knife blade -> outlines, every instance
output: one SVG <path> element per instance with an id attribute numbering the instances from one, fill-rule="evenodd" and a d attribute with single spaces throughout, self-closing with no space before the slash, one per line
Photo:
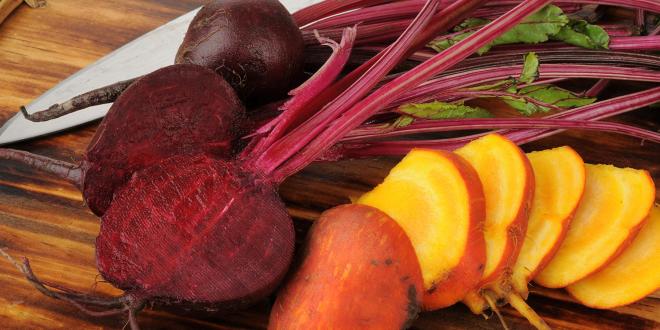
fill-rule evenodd
<path id="1" fill-rule="evenodd" d="M 140 76 L 174 63 L 174 59 L 179 46 L 182 42 L 189 24 L 199 9 L 199 7 L 147 33 L 105 56 L 94 63 L 82 69 L 43 94 L 26 106 L 27 112 L 31 113 L 45 109 L 54 104 L 62 102 L 82 93 L 120 81 Z M 44 122 L 31 122 L 24 118 L 19 111 L 0 128 L 0 145 L 21 141 L 61 131 L 93 121 L 103 117 L 112 104 L 105 104 L 92 107 L 52 120 Z M 282 4 L 291 12 L 321 1 L 322 0 L 281 0 Z"/>

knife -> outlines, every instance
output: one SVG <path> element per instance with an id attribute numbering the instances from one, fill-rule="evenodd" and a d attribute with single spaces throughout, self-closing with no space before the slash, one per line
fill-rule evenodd
<path id="1" fill-rule="evenodd" d="M 54 104 L 62 102 L 82 93 L 120 81 L 138 77 L 174 63 L 174 59 L 179 46 L 182 42 L 188 27 L 190 23 L 199 9 L 197 8 L 140 37 L 107 55 L 64 80 L 26 106 L 28 113 L 33 113 L 45 109 Z M 0 145 L 21 141 L 57 132 L 93 121 L 103 117 L 112 104 L 104 104 L 92 107 L 52 120 L 44 122 L 30 122 L 19 112 L 6 122 L 0 129 Z M 280 0 L 290 13 L 322 0 Z"/>

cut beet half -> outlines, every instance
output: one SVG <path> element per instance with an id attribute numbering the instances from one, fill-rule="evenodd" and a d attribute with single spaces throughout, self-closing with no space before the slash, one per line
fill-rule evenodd
<path id="1" fill-rule="evenodd" d="M 141 300 L 174 302 L 183 301 L 205 307 L 225 307 L 248 303 L 261 298 L 272 291 L 282 278 L 289 266 L 294 248 L 294 235 L 292 222 L 272 185 L 268 181 L 242 169 L 232 162 L 221 161 L 202 155 L 173 157 L 136 174 L 126 186 L 119 191 L 111 206 L 102 218 L 101 230 L 97 240 L 97 262 L 100 272 L 107 281 Z"/>

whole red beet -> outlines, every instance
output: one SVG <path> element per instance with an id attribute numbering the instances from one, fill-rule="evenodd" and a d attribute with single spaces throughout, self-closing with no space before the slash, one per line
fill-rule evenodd
<path id="1" fill-rule="evenodd" d="M 292 17 L 284 6 L 276 0 L 216 0 L 208 3 L 198 12 L 191 23 L 175 58 L 175 64 L 195 64 L 211 69 L 224 77 L 236 91 L 243 102 L 250 105 L 260 105 L 286 97 L 286 94 L 302 75 L 304 60 L 304 43 L 302 34 Z M 21 111 L 28 120 L 38 122 L 51 120 L 96 105 L 114 102 L 125 90 L 139 78 L 122 81 L 81 94 L 61 103 L 52 105 L 46 110 L 30 113 L 22 106 Z"/>
<path id="2" fill-rule="evenodd" d="M 235 89 L 243 101 L 250 104 L 260 104 L 283 97 L 297 78 L 302 74 L 304 44 L 301 32 L 285 7 L 278 0 L 217 0 L 205 5 L 197 14 L 191 23 L 176 57 L 176 63 L 193 63 L 213 69 L 224 77 Z"/>

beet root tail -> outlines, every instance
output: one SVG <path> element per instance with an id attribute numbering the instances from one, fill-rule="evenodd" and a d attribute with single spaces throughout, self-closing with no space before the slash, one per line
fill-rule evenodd
<path id="1" fill-rule="evenodd" d="M 550 330 L 550 328 L 547 324 L 517 293 L 510 293 L 506 298 L 510 305 L 515 309 L 531 323 L 536 329 L 543 330 Z"/>
<path id="2" fill-rule="evenodd" d="M 40 122 L 52 120 L 74 112 L 98 105 L 110 103 L 114 102 L 121 93 L 139 78 L 135 78 L 108 85 L 74 97 L 62 103 L 51 105 L 48 109 L 29 114 L 24 106 L 20 107 L 21 112 L 26 119 L 35 122 Z"/>
<path id="3" fill-rule="evenodd" d="M 0 159 L 10 160 L 19 162 L 29 167 L 52 174 L 73 184 L 80 188 L 82 185 L 83 171 L 79 165 L 74 164 L 38 155 L 24 151 L 11 149 L 0 149 Z"/>
<path id="4" fill-rule="evenodd" d="M 86 314 L 91 316 L 98 317 L 111 316 L 129 312 L 129 320 L 131 324 L 135 321 L 130 321 L 132 315 L 134 319 L 136 313 L 144 306 L 143 302 L 130 295 L 126 295 L 110 298 L 93 296 L 75 291 L 55 284 L 49 284 L 39 279 L 34 273 L 27 258 L 23 258 L 23 262 L 21 264 L 2 249 L 0 249 L 0 255 L 2 256 L 15 266 L 38 291 L 47 296 L 56 299 L 68 302 Z M 92 307 L 104 309 L 99 311 L 90 309 L 91 305 Z"/>

